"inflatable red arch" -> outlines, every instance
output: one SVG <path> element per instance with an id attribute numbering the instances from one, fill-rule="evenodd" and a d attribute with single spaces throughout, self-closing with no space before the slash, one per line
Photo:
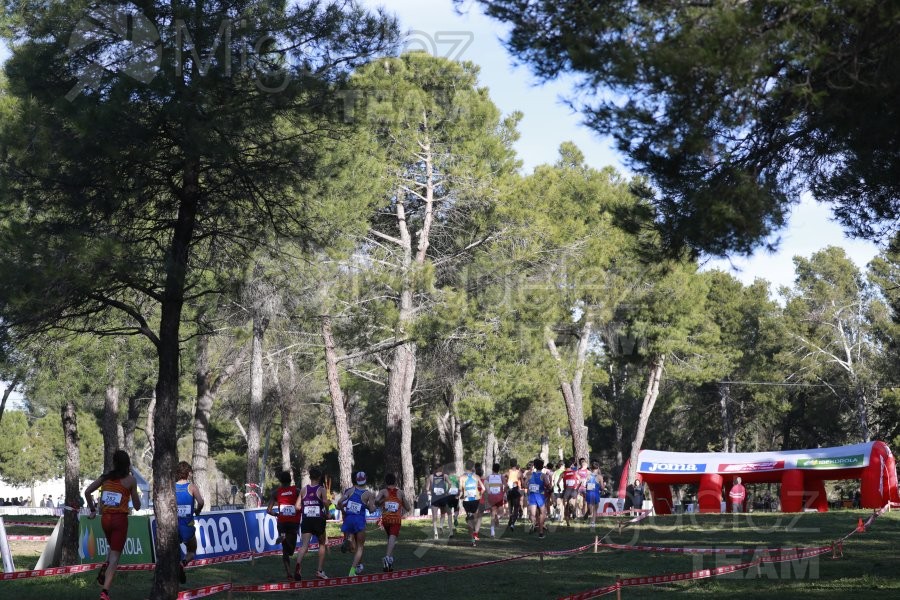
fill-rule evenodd
<path id="1" fill-rule="evenodd" d="M 698 486 L 698 502 L 700 512 L 720 512 L 724 486 L 730 487 L 739 475 L 744 483 L 781 483 L 780 499 L 782 512 L 798 512 L 810 507 L 822 512 L 829 510 L 824 484 L 826 480 L 860 479 L 861 508 L 881 508 L 889 502 L 900 502 L 895 460 L 888 446 L 880 441 L 847 446 L 802 450 L 744 453 L 688 453 L 642 450 L 639 454 L 638 477 L 649 485 L 656 514 L 672 514 L 672 484 L 693 484 Z"/>

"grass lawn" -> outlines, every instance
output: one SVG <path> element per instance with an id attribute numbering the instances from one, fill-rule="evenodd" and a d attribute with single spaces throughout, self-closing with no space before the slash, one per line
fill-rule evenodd
<path id="1" fill-rule="evenodd" d="M 395 554 L 395 570 L 435 565 L 461 565 L 548 550 L 565 550 L 592 543 L 596 534 L 615 544 L 713 548 L 826 547 L 855 528 L 858 518 L 868 518 L 870 511 L 841 510 L 828 513 L 727 515 L 678 515 L 650 518 L 617 532 L 608 518 L 593 532 L 585 525 L 554 528 L 543 541 L 523 527 L 492 540 L 484 526 L 479 546 L 473 549 L 461 523 L 454 538 L 433 541 L 430 522 L 405 523 Z M 404 580 L 328 589 L 267 593 L 267 597 L 351 598 L 356 597 L 420 600 L 427 597 L 505 598 L 515 595 L 530 598 L 553 598 L 615 583 L 617 578 L 681 573 L 749 561 L 753 553 L 695 555 L 601 549 L 563 557 L 532 557 L 476 569 L 430 575 Z M 900 598 L 900 512 L 894 511 L 877 518 L 868 532 L 854 535 L 844 543 L 844 557 L 833 561 L 831 553 L 808 559 L 762 566 L 758 574 L 753 569 L 711 579 L 622 589 L 622 598 L 658 597 L 667 593 L 682 596 L 737 599 Z M 72 600 L 96 598 L 99 590 L 93 573 L 18 581 L 0 582 L 0 597 L 18 600 Z M 186 589 L 230 581 L 238 585 L 285 582 L 280 557 L 264 557 L 253 561 L 189 569 Z M 111 594 L 113 599 L 146 599 L 152 576 L 149 572 L 118 572 Z M 368 572 L 380 572 L 386 537 L 371 524 L 364 559 Z M 43 547 L 42 543 L 11 542 L 17 568 L 32 568 Z M 347 575 L 352 557 L 333 548 L 326 559 L 326 572 L 333 577 Z M 8 534 L 47 535 L 47 529 L 8 527 Z M 315 571 L 315 554 L 305 558 L 302 572 L 310 577 Z M 264 596 L 260 594 L 233 593 L 233 600 Z M 337 526 L 329 525 L 329 533 L 337 535 Z M 212 598 L 227 598 L 224 592 Z"/>

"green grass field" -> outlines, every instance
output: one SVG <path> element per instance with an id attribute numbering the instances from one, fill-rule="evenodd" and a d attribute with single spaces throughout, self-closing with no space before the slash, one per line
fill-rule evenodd
<path id="1" fill-rule="evenodd" d="M 860 517 L 867 518 L 871 512 L 844 510 L 821 514 L 683 515 L 649 518 L 618 533 L 609 518 L 593 532 L 586 526 L 554 528 L 542 541 L 522 528 L 491 541 L 488 528 L 482 528 L 482 541 L 473 549 L 460 522 L 455 538 L 433 541 L 430 523 L 412 522 L 404 526 L 395 556 L 395 570 L 434 565 L 461 565 L 545 550 L 564 550 L 592 543 L 596 534 L 615 544 L 716 548 L 824 547 L 853 530 Z M 616 578 L 673 574 L 745 562 L 752 554 L 692 555 L 600 549 L 563 557 L 534 557 L 458 572 L 442 573 L 404 580 L 328 589 L 267 593 L 267 597 L 304 595 L 313 598 L 344 598 L 359 597 L 419 600 L 430 597 L 476 598 L 522 596 L 529 598 L 553 598 L 615 583 Z M 833 560 L 829 554 L 804 560 L 762 566 L 758 574 L 754 569 L 711 579 L 622 589 L 622 598 L 641 598 L 671 594 L 680 596 L 747 599 L 900 598 L 900 512 L 893 511 L 878 518 L 868 532 L 854 535 L 844 543 L 843 558 Z M 71 600 L 96 598 L 99 590 L 92 573 L 0 583 L 0 597 L 18 600 Z M 280 557 L 264 557 L 253 561 L 189 569 L 186 589 L 230 581 L 238 585 L 285 582 Z M 147 597 L 152 576 L 149 572 L 117 573 L 111 598 L 138 599 Z M 386 538 L 371 524 L 364 559 L 368 572 L 380 572 Z M 39 543 L 12 542 L 17 569 L 32 568 L 43 546 Z M 346 576 L 352 557 L 332 548 L 326 560 L 326 572 L 332 576 Z M 9 534 L 46 535 L 47 529 L 9 527 Z M 315 554 L 304 559 L 304 574 L 311 575 L 315 572 Z M 264 595 L 232 593 L 234 600 Z M 338 527 L 331 525 L 328 532 L 336 534 Z M 224 592 L 212 598 L 227 598 Z"/>

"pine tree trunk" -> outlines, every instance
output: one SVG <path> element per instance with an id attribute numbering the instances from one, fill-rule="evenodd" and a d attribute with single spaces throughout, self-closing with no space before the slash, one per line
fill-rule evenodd
<path id="1" fill-rule="evenodd" d="M 148 449 L 150 456 L 154 455 L 155 433 L 155 416 L 157 400 L 157 392 L 155 387 L 152 392 L 147 414 L 145 426 L 145 433 L 147 437 Z"/>
<path id="2" fill-rule="evenodd" d="M 721 384 L 718 386 L 721 417 L 722 421 L 722 440 L 724 452 L 736 452 L 736 444 L 735 433 L 731 413 L 731 390 L 729 384 Z"/>
<path id="3" fill-rule="evenodd" d="M 496 436 L 493 429 L 492 423 L 489 427 L 485 436 L 485 444 L 482 462 L 485 472 L 490 474 L 493 463 L 497 461 L 498 449 L 498 444 Z"/>
<path id="4" fill-rule="evenodd" d="M 321 327 L 325 350 L 325 358 L 328 387 L 332 403 L 333 416 L 336 436 L 340 483 L 342 490 L 347 489 L 353 485 L 352 479 L 353 461 L 353 447 L 350 432 L 350 425 L 344 396 L 340 386 L 337 364 L 337 359 L 331 326 L 331 320 L 329 316 L 322 316 Z"/>
<path id="5" fill-rule="evenodd" d="M 69 399 L 61 408 L 61 415 L 66 449 L 65 472 L 65 506 L 79 507 L 80 487 L 79 483 L 80 463 L 76 412 L 75 403 Z M 78 512 L 73 510 L 63 510 L 62 551 L 61 566 L 79 564 L 78 545 Z"/>
<path id="6" fill-rule="evenodd" d="M 128 398 L 128 403 L 127 416 L 124 425 L 124 447 L 133 461 L 136 458 L 134 454 L 135 450 L 135 440 L 134 438 L 138 420 L 140 417 L 140 398 L 138 393 Z"/>
<path id="7" fill-rule="evenodd" d="M 106 387 L 102 426 L 104 450 L 104 472 L 111 470 L 113 464 L 112 459 L 113 455 L 118 448 L 118 428 L 119 406 L 119 387 L 113 383 L 108 383 Z"/>
<path id="8" fill-rule="evenodd" d="M 154 415 L 152 468 L 154 481 L 153 490 L 154 513 L 157 520 L 156 563 L 150 600 L 175 600 L 179 590 L 177 569 L 180 559 L 177 511 L 174 488 L 174 472 L 177 462 L 177 412 L 179 396 L 180 366 L 180 330 L 190 246 L 194 231 L 199 197 L 199 163 L 194 159 L 188 159 L 183 169 L 183 182 L 178 213 L 166 259 L 167 270 L 160 315 L 159 336 L 156 344 L 159 363 Z"/>
<path id="9" fill-rule="evenodd" d="M 238 371 L 248 352 L 249 346 L 245 345 L 236 353 L 233 359 L 218 376 L 214 377 L 209 358 L 209 336 L 201 335 L 197 341 L 197 353 L 195 375 L 196 398 L 192 431 L 193 444 L 191 461 L 193 473 L 193 481 L 200 491 L 204 498 L 212 498 L 209 471 L 209 429 L 211 412 L 219 389 Z"/>
<path id="10" fill-rule="evenodd" d="M 638 455 L 642 445 L 649 419 L 658 396 L 660 382 L 662 377 L 665 355 L 659 355 L 650 363 L 648 379 L 639 419 L 631 449 L 627 479 L 629 483 L 634 481 L 638 467 Z"/>
<path id="11" fill-rule="evenodd" d="M 267 320 L 258 316 L 254 316 L 251 355 L 251 381 L 249 414 L 247 430 L 247 456 L 246 483 L 261 485 L 259 468 L 260 448 L 261 441 L 260 432 L 263 413 L 263 344 L 265 332 L 268 324 Z M 248 506 L 249 509 L 256 506 Z"/>
<path id="12" fill-rule="evenodd" d="M 581 385 L 589 338 L 592 326 L 591 321 L 586 319 L 578 349 L 574 378 L 572 382 L 568 381 L 562 359 L 555 342 L 552 331 L 549 327 L 545 328 L 545 342 L 556 365 L 557 373 L 557 380 L 564 399 L 572 439 L 574 458 L 589 458 L 589 449 L 587 441 L 587 431 L 584 424 L 583 405 L 583 394 L 581 390 Z"/>
<path id="13" fill-rule="evenodd" d="M 546 466 L 549 461 L 550 450 L 549 441 L 549 437 L 545 434 L 541 436 L 540 442 L 541 446 L 539 457 L 543 460 Z"/>
<path id="14" fill-rule="evenodd" d="M 411 399 L 416 369 L 416 354 L 415 345 L 411 345 L 411 349 L 408 359 L 404 388 L 404 399 L 402 417 L 401 446 L 401 483 L 403 491 L 407 498 L 415 498 L 415 479 L 412 452 L 412 428 Z"/>

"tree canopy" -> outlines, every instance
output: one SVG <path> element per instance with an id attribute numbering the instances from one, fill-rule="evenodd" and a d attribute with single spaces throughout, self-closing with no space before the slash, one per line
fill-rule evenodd
<path id="1" fill-rule="evenodd" d="M 670 248 L 684 247 L 714 255 L 748 253 L 761 244 L 770 244 L 802 191 L 810 190 L 818 200 L 830 203 L 838 220 L 854 235 L 881 241 L 893 234 L 900 207 L 900 120 L 895 100 L 899 93 L 900 7 L 893 3 L 851 0 L 823 3 L 816 0 L 742 2 L 737 0 L 634 2 L 629 0 L 561 2 L 551 0 L 478 0 L 489 15 L 511 25 L 507 45 L 514 57 L 546 80 L 568 72 L 580 78 L 580 95 L 574 99 L 591 127 L 612 137 L 634 168 L 650 177 L 657 188 L 661 231 Z"/>

